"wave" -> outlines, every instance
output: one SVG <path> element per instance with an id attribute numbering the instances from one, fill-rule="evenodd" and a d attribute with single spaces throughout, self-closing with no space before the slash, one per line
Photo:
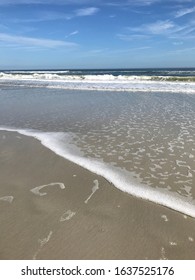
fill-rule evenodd
<path id="1" fill-rule="evenodd" d="M 195 201 L 191 198 L 187 198 L 163 188 L 158 187 L 154 188 L 135 182 L 132 178 L 134 174 L 125 170 L 110 165 L 104 162 L 94 159 L 90 158 L 86 158 L 74 144 L 72 144 L 72 140 L 73 134 L 61 132 L 42 132 L 34 130 L 30 130 L 14 128 L 4 127 L 0 127 L 0 131 L 4 131 L 17 132 L 23 135 L 27 136 L 32 137 L 38 140 L 46 147 L 58 155 L 83 167 L 86 169 L 103 177 L 117 188 L 124 192 L 128 193 L 133 196 L 159 204 L 179 212 L 195 218 Z"/>
<path id="2" fill-rule="evenodd" d="M 195 77 L 180 77 L 146 76 L 127 76 L 121 75 L 115 76 L 111 74 L 99 75 L 60 75 L 56 73 L 32 73 L 28 75 L 18 74 L 9 74 L 1 72 L 0 75 L 0 84 L 8 86 L 17 86 L 40 87 L 67 89 L 92 90 L 125 91 L 129 91 L 152 92 L 175 92 L 188 93 L 195 94 Z"/>
<path id="3" fill-rule="evenodd" d="M 25 80 L 25 79 L 32 80 L 30 79 L 60 80 L 69 81 L 69 80 L 102 81 L 130 81 L 139 80 L 143 81 L 148 80 L 154 81 L 152 80 L 160 81 L 164 80 L 165 81 L 176 81 L 195 82 L 195 76 L 193 75 L 189 76 L 181 75 L 172 75 L 173 72 L 166 72 L 167 75 L 156 75 L 148 75 L 147 72 L 142 71 L 143 75 L 125 75 L 121 70 L 120 73 L 122 74 L 113 75 L 114 71 L 110 72 L 102 72 L 102 74 L 100 70 L 98 75 L 93 73 L 89 74 L 82 74 L 82 70 L 75 73 L 74 71 L 30 71 L 9 71 L 7 72 L 0 72 L 0 78 L 18 79 Z M 179 73 L 178 74 L 184 73 L 186 72 L 178 71 L 173 74 Z M 195 74 L 195 70 L 194 73 Z"/>

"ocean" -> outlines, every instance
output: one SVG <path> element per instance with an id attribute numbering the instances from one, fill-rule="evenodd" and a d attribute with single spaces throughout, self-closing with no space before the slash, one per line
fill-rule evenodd
<path id="1" fill-rule="evenodd" d="M 58 155 L 67 159 L 85 168 L 94 173 L 102 176 L 117 188 L 129 194 L 175 210 L 195 218 L 195 188 L 194 184 L 195 164 L 195 124 L 194 120 L 195 112 L 195 69 L 120 69 L 98 70 L 50 70 L 0 71 L 0 130 L 15 131 L 37 139 L 45 146 Z"/>
<path id="2" fill-rule="evenodd" d="M 16 75 L 19 74 L 25 75 L 38 74 L 56 74 L 60 76 L 75 75 L 79 76 L 82 75 L 98 75 L 129 76 L 161 76 L 186 77 L 195 76 L 195 68 L 141 68 L 136 68 L 134 69 L 56 69 L 48 70 L 46 69 L 42 70 L 38 69 L 32 70 L 2 70 L 1 73 Z"/>

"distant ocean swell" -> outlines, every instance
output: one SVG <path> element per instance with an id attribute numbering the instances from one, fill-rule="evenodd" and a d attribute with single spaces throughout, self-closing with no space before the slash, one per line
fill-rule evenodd
<path id="1" fill-rule="evenodd" d="M 103 177 L 111 183 L 116 187 L 122 191 L 126 192 L 133 196 L 159 204 L 179 212 L 195 218 L 195 201 L 191 198 L 187 198 L 183 196 L 165 189 L 157 187 L 158 188 L 153 188 L 146 185 L 140 184 L 136 182 L 132 179 L 133 175 L 132 173 L 113 166 L 98 160 L 90 158 L 85 157 L 74 144 L 72 144 L 72 135 L 68 133 L 56 132 L 43 132 L 32 130 L 28 130 L 6 127 L 0 127 L 0 131 L 4 131 L 17 132 L 23 135 L 27 136 L 32 137 L 38 140 L 46 147 L 52 151 L 56 154 L 81 166 L 90 171 L 99 175 Z"/>

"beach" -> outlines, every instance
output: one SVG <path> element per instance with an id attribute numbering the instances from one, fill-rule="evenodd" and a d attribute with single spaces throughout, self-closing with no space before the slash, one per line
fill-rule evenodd
<path id="1" fill-rule="evenodd" d="M 1 225 L 0 238 L 0 259 L 7 259 L 194 259 L 194 252 L 195 226 L 194 219 L 162 206 L 133 197 L 115 188 L 108 181 L 61 157 L 46 148 L 36 139 L 13 132 L 0 131 L 0 138 L 1 154 L 0 161 L 1 178 L 0 191 L 0 221 Z M 12 196 L 12 200 L 7 198 Z"/>
<path id="2" fill-rule="evenodd" d="M 194 245 L 195 239 L 195 195 L 194 181 L 195 171 L 195 136 L 194 117 L 195 113 L 194 82 L 166 81 L 167 72 L 170 76 L 171 71 L 159 72 L 166 77 L 152 80 L 159 71 L 149 71 L 147 78 L 141 74 L 135 77 L 123 72 L 116 73 L 112 71 L 108 74 L 94 74 L 83 76 L 81 72 L 77 73 L 77 80 L 73 72 L 70 80 L 70 72 L 32 72 L 2 73 L 0 80 L 0 222 L 0 259 L 57 259 L 82 259 L 117 259 L 195 259 Z M 194 71 L 187 72 L 174 70 L 171 77 L 177 80 L 177 75 L 194 75 Z"/>

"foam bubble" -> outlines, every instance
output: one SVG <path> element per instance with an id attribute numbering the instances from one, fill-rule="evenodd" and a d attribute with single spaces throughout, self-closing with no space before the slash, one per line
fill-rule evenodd
<path id="1" fill-rule="evenodd" d="M 165 222 L 169 221 L 166 215 L 161 215 L 161 217 Z"/>
<path id="2" fill-rule="evenodd" d="M 188 239 L 190 242 L 194 242 L 194 238 L 192 237 L 188 237 Z"/>
<path id="3" fill-rule="evenodd" d="M 177 246 L 177 243 L 175 242 L 170 241 L 169 244 L 172 246 Z"/>
<path id="4" fill-rule="evenodd" d="M 161 259 L 163 260 L 167 260 L 165 249 L 163 246 L 161 249 Z"/>
<path id="5" fill-rule="evenodd" d="M 12 203 L 14 198 L 13 196 L 2 196 L 4 197 L 0 197 L 0 201 L 5 201 L 9 203 Z"/>
<path id="6" fill-rule="evenodd" d="M 65 185 L 63 183 L 57 182 L 53 182 L 55 183 L 51 183 L 44 185 L 38 186 L 32 189 L 31 188 L 31 192 L 32 192 L 36 195 L 40 196 L 44 196 L 48 194 L 45 192 L 44 193 L 42 192 L 41 194 L 40 190 L 46 187 L 50 186 L 54 186 L 59 185 L 59 186 L 61 189 L 65 189 Z"/>
<path id="7" fill-rule="evenodd" d="M 44 237 L 46 238 L 40 239 L 39 238 L 38 242 L 40 245 L 38 249 L 34 255 L 33 258 L 33 260 L 36 260 L 37 255 L 39 254 L 43 246 L 45 246 L 49 241 L 53 233 L 51 230 L 48 235 L 49 236 Z"/>
<path id="8" fill-rule="evenodd" d="M 156 203 L 172 209 L 187 215 L 195 218 L 195 201 L 191 198 L 185 197 L 176 193 L 171 192 L 167 189 L 159 188 L 153 188 L 149 186 L 137 183 L 133 181 L 133 173 L 127 171 L 100 161 L 90 158 L 85 158 L 76 146 L 71 143 L 72 135 L 67 133 L 45 132 L 41 132 L 33 130 L 15 129 L 17 128 L 0 127 L 0 130 L 10 131 L 14 131 L 27 136 L 33 137 L 37 139 L 46 147 L 51 150 L 58 155 L 75 163 L 98 175 L 102 176 L 116 187 L 122 191 L 126 192 L 136 197 Z"/>
<path id="9" fill-rule="evenodd" d="M 69 210 L 67 211 L 61 216 L 60 221 L 61 222 L 69 220 L 77 213 L 75 212 L 71 212 L 73 211 Z"/>
<path id="10" fill-rule="evenodd" d="M 92 188 L 92 192 L 89 197 L 85 200 L 86 205 L 90 199 L 99 188 L 99 184 L 98 180 L 94 180 L 94 186 Z"/>

